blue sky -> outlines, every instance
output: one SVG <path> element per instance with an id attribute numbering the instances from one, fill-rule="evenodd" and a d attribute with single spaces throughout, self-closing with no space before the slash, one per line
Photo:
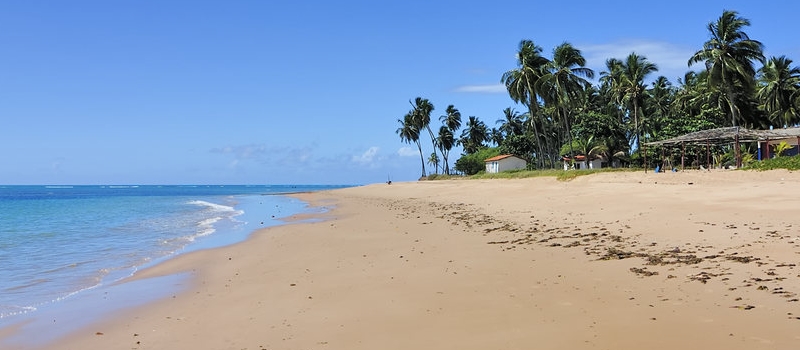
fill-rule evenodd
<path id="1" fill-rule="evenodd" d="M 609 57 L 621 58 L 634 51 L 654 62 L 674 84 L 688 70 L 687 59 L 708 39 L 707 24 L 719 17 L 724 9 L 735 10 L 753 23 L 745 32 L 765 45 L 767 56 L 785 55 L 800 62 L 800 42 L 795 40 L 800 2 L 790 1 L 435 1 L 40 1 L 0 1 L 0 184 L 360 184 L 415 180 L 421 172 L 416 146 L 403 144 L 395 132 L 413 97 L 427 97 L 435 106 L 433 127 L 449 103 L 458 107 L 464 118 L 475 116 L 493 127 L 506 107 L 516 107 L 498 82 L 503 72 L 515 68 L 515 52 L 520 39 L 534 40 L 549 57 L 553 48 L 566 40 L 581 50 L 598 74 Z M 422 141 L 426 157 L 433 151 L 426 135 Z M 452 162 L 461 150 L 453 150 Z"/>

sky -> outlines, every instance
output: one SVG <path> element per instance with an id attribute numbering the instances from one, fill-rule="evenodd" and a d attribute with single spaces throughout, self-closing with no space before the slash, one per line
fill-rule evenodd
<path id="1" fill-rule="evenodd" d="M 668 1 L 415 1 L 279 1 L 147 1 L 54 1 L 0 1 L 0 184 L 366 184 L 393 181 L 414 181 L 422 174 L 417 146 L 403 143 L 396 132 L 414 97 L 428 98 L 434 106 L 431 127 L 438 130 L 440 117 L 450 103 L 461 111 L 463 120 L 474 115 L 493 128 L 507 106 L 524 113 L 526 107 L 514 104 L 499 81 L 503 72 L 516 68 L 515 52 L 521 39 L 533 40 L 551 58 L 553 48 L 566 41 L 581 50 L 589 66 L 599 75 L 607 58 L 623 58 L 633 51 L 656 64 L 660 70 L 650 78 L 664 74 L 673 84 L 689 70 L 688 59 L 709 37 L 707 25 L 729 9 L 752 22 L 744 31 L 764 44 L 766 57 L 783 55 L 800 62 L 800 41 L 795 40 L 800 2 L 792 0 Z M 426 160 L 433 150 L 428 135 L 421 136 Z M 451 164 L 461 155 L 459 147 L 451 152 Z"/>

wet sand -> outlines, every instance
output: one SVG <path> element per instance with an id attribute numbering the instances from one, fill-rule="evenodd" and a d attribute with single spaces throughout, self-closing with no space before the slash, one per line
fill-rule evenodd
<path id="1" fill-rule="evenodd" d="M 245 242 L 232 246 L 187 254 L 136 275 L 139 279 L 188 271 L 186 291 L 157 302 L 124 311 L 47 346 L 51 349 L 640 349 L 704 348 L 747 349 L 794 349 L 800 339 L 800 172 L 713 171 L 670 173 L 603 173 L 561 182 L 551 178 L 503 180 L 460 180 L 383 184 L 296 195 L 312 204 L 333 208 L 313 221 L 260 230 Z"/>

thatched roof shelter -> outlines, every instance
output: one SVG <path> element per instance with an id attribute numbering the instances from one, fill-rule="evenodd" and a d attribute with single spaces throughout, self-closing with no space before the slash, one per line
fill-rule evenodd
<path id="1" fill-rule="evenodd" d="M 800 128 L 775 129 L 771 130 L 755 130 L 738 127 L 724 127 L 699 131 L 664 140 L 645 143 L 646 145 L 651 146 L 675 144 L 688 143 L 729 143 L 734 141 L 738 130 L 739 142 L 747 142 L 769 140 L 776 140 L 789 138 L 800 137 Z"/>

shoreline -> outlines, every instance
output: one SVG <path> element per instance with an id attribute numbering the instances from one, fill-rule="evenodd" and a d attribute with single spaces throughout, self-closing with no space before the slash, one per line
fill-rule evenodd
<path id="1" fill-rule="evenodd" d="M 235 245 L 189 253 L 151 268 L 139 278 L 187 271 L 192 277 L 185 291 L 147 305 L 126 310 L 49 345 L 47 349 L 152 349 L 175 348 L 293 349 L 304 348 L 351 349 L 466 348 L 670 349 L 674 347 L 748 349 L 792 349 L 800 338 L 795 334 L 800 322 L 800 257 L 800 216 L 796 215 L 800 173 L 781 171 L 760 172 L 714 171 L 673 173 L 611 173 L 583 176 L 566 183 L 550 178 L 392 183 L 293 195 L 314 206 L 335 206 L 327 213 L 298 216 L 296 223 L 259 230 Z"/>
<path id="2" fill-rule="evenodd" d="M 56 339 L 60 339 L 88 326 L 108 319 L 120 311 L 143 306 L 181 292 L 190 285 L 185 274 L 180 272 L 148 276 L 145 272 L 177 257 L 197 251 L 219 248 L 245 241 L 255 231 L 273 226 L 286 224 L 284 215 L 309 211 L 304 203 L 286 193 L 272 194 L 251 193 L 232 195 L 239 198 L 233 204 L 242 214 L 235 215 L 238 225 L 225 224 L 221 227 L 216 227 L 216 234 L 209 236 L 203 235 L 196 241 L 173 252 L 169 255 L 150 260 L 141 265 L 131 267 L 131 273 L 124 277 L 101 282 L 74 292 L 64 297 L 36 306 L 36 311 L 18 315 L 13 319 L 6 319 L 0 328 L 0 347 L 17 349 L 40 348 Z M 284 198 L 277 201 L 262 201 L 263 196 L 279 196 Z M 299 193 L 307 191 L 297 191 L 291 193 Z"/>

